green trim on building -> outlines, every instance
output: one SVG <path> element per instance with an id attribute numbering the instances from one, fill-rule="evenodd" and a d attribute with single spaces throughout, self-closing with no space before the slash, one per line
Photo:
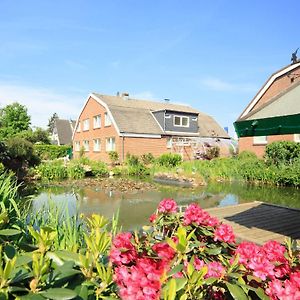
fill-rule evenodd
<path id="1" fill-rule="evenodd" d="M 279 135 L 286 134 L 296 134 L 300 133 L 300 114 L 293 114 L 295 115 L 280 116 L 260 119 L 256 119 L 241 121 L 236 121 L 234 124 L 235 130 L 238 136 L 238 137 L 259 136 Z"/>

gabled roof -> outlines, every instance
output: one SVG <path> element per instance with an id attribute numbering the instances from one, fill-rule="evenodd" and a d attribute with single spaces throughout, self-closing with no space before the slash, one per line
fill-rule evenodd
<path id="1" fill-rule="evenodd" d="M 272 74 L 251 101 L 239 117 L 238 120 L 242 119 L 243 118 L 249 113 L 250 113 L 253 108 L 257 103 L 263 95 L 273 83 L 276 79 L 290 72 L 299 67 L 300 67 L 300 62 L 294 64 L 286 66 L 283 68 Z"/>
<path id="2" fill-rule="evenodd" d="M 225 138 L 229 138 L 227 132 L 221 127 L 218 124 L 212 117 L 201 112 L 189 106 L 170 103 L 135 99 L 130 98 L 126 99 L 120 96 L 116 96 L 104 95 L 96 93 L 92 93 L 90 96 L 101 104 L 104 105 L 111 115 L 112 120 L 118 132 L 121 133 L 142 134 L 157 135 L 169 134 L 171 133 L 164 132 L 153 115 L 152 112 L 164 110 L 188 113 L 198 115 L 199 133 L 193 135 L 207 137 L 216 136 Z M 182 133 L 183 136 L 186 133 Z"/>
<path id="3" fill-rule="evenodd" d="M 62 145 L 71 144 L 72 142 L 72 138 L 73 130 L 75 127 L 75 122 L 74 120 L 58 119 L 57 119 L 56 118 L 54 127 L 55 126 L 59 141 L 59 144 Z"/>
<path id="4" fill-rule="evenodd" d="M 239 121 L 246 120 L 250 120 L 266 118 L 292 115 L 300 113 L 300 81 L 295 83 L 287 89 L 277 95 L 273 97 L 267 102 L 262 105 L 249 113 L 244 117 L 239 119 Z"/>

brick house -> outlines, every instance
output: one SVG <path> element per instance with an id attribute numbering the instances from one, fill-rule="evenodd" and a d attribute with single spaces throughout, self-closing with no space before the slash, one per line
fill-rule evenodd
<path id="1" fill-rule="evenodd" d="M 285 67 L 271 75 L 242 113 L 238 119 L 234 124 L 239 140 L 239 152 L 246 150 L 256 153 L 261 158 L 264 154 L 266 145 L 276 141 L 293 141 L 300 142 L 300 63 L 299 61 Z"/>
<path id="2" fill-rule="evenodd" d="M 190 107 L 182 105 L 173 104 L 165 101 L 161 102 L 139 100 L 130 98 L 128 94 L 119 94 L 115 96 L 103 95 L 93 93 L 89 95 L 79 116 L 76 123 L 73 135 L 73 149 L 74 157 L 78 157 L 81 148 L 83 147 L 85 152 L 85 156 L 95 160 L 109 161 L 108 151 L 117 151 L 120 157 L 120 161 L 124 161 L 127 153 L 137 155 L 141 155 L 147 153 L 152 153 L 155 157 L 167 152 L 175 152 L 175 138 L 178 143 L 176 146 L 179 147 L 179 140 L 187 144 L 181 146 L 181 153 L 185 159 L 192 158 L 192 151 L 191 140 L 201 138 L 210 139 L 229 140 L 229 137 L 225 130 L 219 126 L 213 118 Z"/>

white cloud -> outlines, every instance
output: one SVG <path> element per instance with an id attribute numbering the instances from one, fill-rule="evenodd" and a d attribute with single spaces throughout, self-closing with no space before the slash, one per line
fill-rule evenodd
<path id="1" fill-rule="evenodd" d="M 201 80 L 200 81 L 201 86 L 203 86 L 211 90 L 217 91 L 230 92 L 253 92 L 257 90 L 257 88 L 255 85 L 247 83 L 231 83 L 215 77 L 208 77 Z"/>
<path id="2" fill-rule="evenodd" d="M 60 118 L 64 118 L 69 119 L 69 118 L 76 119 L 80 111 L 85 100 L 84 96 L 76 96 L 57 93 L 49 89 L 38 87 L 37 88 L 33 87 L 16 84 L 14 83 L 0 82 L 0 107 L 2 107 L 13 102 L 18 102 L 21 104 L 26 106 L 31 117 L 31 122 L 33 126 L 38 126 L 46 128 L 49 119 L 54 112 L 58 114 Z"/>

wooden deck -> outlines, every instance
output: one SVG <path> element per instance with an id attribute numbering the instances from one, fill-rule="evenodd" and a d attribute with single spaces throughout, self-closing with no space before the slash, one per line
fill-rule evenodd
<path id="1" fill-rule="evenodd" d="M 292 209 L 256 201 L 255 202 L 223 207 L 205 209 L 213 216 L 217 216 L 223 222 L 231 225 L 238 240 L 247 240 L 261 245 L 269 240 L 275 240 L 283 243 L 286 238 L 290 237 L 294 239 L 300 239 L 300 209 Z"/>

